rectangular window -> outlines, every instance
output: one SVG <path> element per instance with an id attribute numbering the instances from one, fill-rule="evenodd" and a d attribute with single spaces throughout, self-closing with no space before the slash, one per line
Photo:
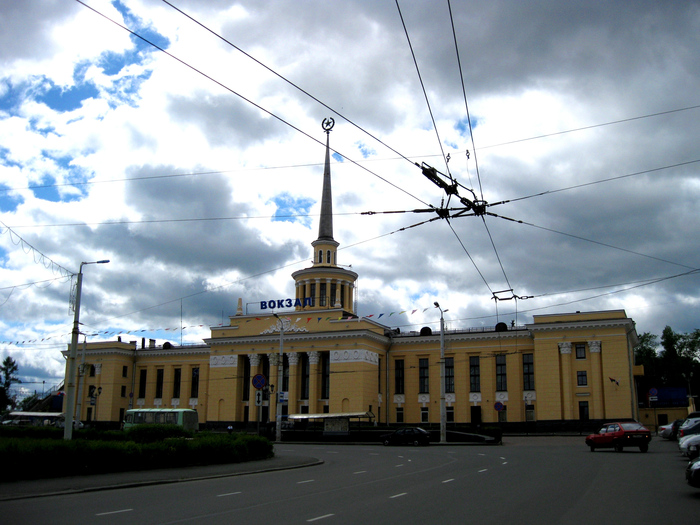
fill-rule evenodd
<path id="1" fill-rule="evenodd" d="M 300 355 L 301 379 L 301 399 L 309 400 L 310 375 L 310 366 L 308 356 L 305 352 Z"/>
<path id="2" fill-rule="evenodd" d="M 535 406 L 531 404 L 527 404 L 525 405 L 526 413 L 526 421 L 535 421 Z"/>
<path id="3" fill-rule="evenodd" d="M 503 423 L 507 422 L 507 408 L 505 405 L 498 413 L 498 421 L 499 423 Z"/>
<path id="4" fill-rule="evenodd" d="M 404 423 L 404 411 L 403 407 L 397 407 L 396 410 L 396 422 L 399 423 Z"/>
<path id="5" fill-rule="evenodd" d="M 128 388 L 124 385 L 122 385 L 121 388 L 121 397 L 124 398 L 126 397 L 126 388 Z"/>
<path id="6" fill-rule="evenodd" d="M 326 306 L 327 294 L 327 289 L 326 283 L 320 283 L 319 305 L 322 306 Z"/>
<path id="7" fill-rule="evenodd" d="M 580 343 L 575 345 L 576 355 L 576 359 L 586 359 L 586 345 Z"/>
<path id="8" fill-rule="evenodd" d="M 382 383 L 382 371 L 381 364 L 382 362 L 380 357 L 378 360 L 377 372 L 378 372 L 377 382 L 378 388 L 378 393 L 380 393 L 381 395 L 382 389 L 381 390 Z M 376 420 L 379 421 L 379 419 Z"/>
<path id="9" fill-rule="evenodd" d="M 310 298 L 311 306 L 315 306 L 316 290 L 316 284 L 312 283 L 308 286 L 310 286 Z"/>
<path id="10" fill-rule="evenodd" d="M 534 354 L 523 354 L 523 390 L 527 391 L 530 390 L 535 390 L 534 373 Z"/>
<path id="11" fill-rule="evenodd" d="M 147 373 L 147 369 L 140 369 L 139 382 L 138 398 L 142 399 L 146 397 Z"/>
<path id="12" fill-rule="evenodd" d="M 507 391 L 506 363 L 506 355 L 496 355 L 496 391 Z"/>
<path id="13" fill-rule="evenodd" d="M 127 378 L 128 376 L 128 366 L 126 365 L 125 364 L 122 368 L 122 376 L 123 378 Z"/>
<path id="14" fill-rule="evenodd" d="M 454 407 L 446 407 L 446 422 L 450 423 L 455 421 L 454 420 Z"/>
<path id="15" fill-rule="evenodd" d="M 469 358 L 470 368 L 470 392 L 480 392 L 480 362 L 478 356 L 472 356 Z"/>
<path id="16" fill-rule="evenodd" d="M 336 297 L 337 293 L 337 283 L 331 283 L 330 290 L 330 298 L 329 296 L 330 302 L 330 306 L 335 306 Z"/>
<path id="17" fill-rule="evenodd" d="M 247 355 L 243 359 L 243 378 L 242 376 L 243 384 L 243 388 L 242 397 L 243 401 L 250 401 L 251 375 L 251 370 L 250 359 Z"/>
<path id="18" fill-rule="evenodd" d="M 421 423 L 428 423 L 429 421 L 429 408 L 427 407 L 421 407 Z"/>
<path id="19" fill-rule="evenodd" d="M 395 385 L 394 394 L 404 394 L 404 359 L 395 360 Z"/>
<path id="20" fill-rule="evenodd" d="M 428 358 L 419 358 L 419 393 L 429 393 L 429 362 Z"/>
<path id="21" fill-rule="evenodd" d="M 119 422 L 124 421 L 125 413 L 125 408 L 120 408 L 119 411 Z"/>
<path id="22" fill-rule="evenodd" d="M 156 391 L 155 398 L 162 398 L 163 396 L 164 369 L 160 368 L 156 370 Z"/>
<path id="23" fill-rule="evenodd" d="M 454 386 L 454 358 L 450 357 L 445 359 L 445 393 L 455 393 Z"/>
<path id="24" fill-rule="evenodd" d="M 172 398 L 178 399 L 180 398 L 181 384 L 181 372 L 182 372 L 181 368 L 174 369 L 173 387 Z"/>
<path id="25" fill-rule="evenodd" d="M 289 392 L 289 360 L 287 355 L 283 355 L 283 377 L 282 392 Z"/>
<path id="26" fill-rule="evenodd" d="M 191 387 L 190 398 L 198 398 L 199 388 L 199 377 L 200 371 L 199 367 L 193 367 L 191 377 Z"/>
<path id="27" fill-rule="evenodd" d="M 321 369 L 322 373 L 321 378 L 321 383 L 322 399 L 330 399 L 330 352 L 322 352 L 320 356 L 321 362 Z"/>
<path id="28" fill-rule="evenodd" d="M 589 405 L 588 401 L 580 401 L 579 404 L 579 419 L 583 421 L 585 421 L 589 420 Z"/>
<path id="29" fill-rule="evenodd" d="M 577 385 L 580 386 L 587 386 L 587 372 L 585 371 L 577 371 Z"/>

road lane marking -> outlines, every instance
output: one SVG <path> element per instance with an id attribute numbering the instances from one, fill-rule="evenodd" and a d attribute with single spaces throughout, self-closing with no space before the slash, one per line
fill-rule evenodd
<path id="1" fill-rule="evenodd" d="M 450 479 L 442 481 L 443 484 L 448 483 L 454 481 L 454 477 L 453 479 Z"/>
<path id="2" fill-rule="evenodd" d="M 488 469 L 482 469 L 477 472 L 479 473 L 486 472 Z"/>
<path id="3" fill-rule="evenodd" d="M 391 495 L 389 499 L 392 499 L 401 497 L 407 495 L 407 493 L 399 493 L 401 494 L 397 494 L 392 496 Z"/>
<path id="4" fill-rule="evenodd" d="M 307 520 L 307 522 L 312 522 L 323 519 L 328 518 L 334 516 L 334 514 L 329 514 L 325 515 L 310 519 Z"/>
<path id="5" fill-rule="evenodd" d="M 238 492 L 226 493 L 217 495 L 216 497 L 224 497 L 228 496 L 241 494 L 241 492 L 239 490 Z"/>
<path id="6" fill-rule="evenodd" d="M 362 474 L 368 472 L 365 470 L 361 471 L 359 471 L 352 473 L 355 474 Z"/>
<path id="7" fill-rule="evenodd" d="M 314 482 L 315 480 L 311 479 L 311 480 L 300 481 L 296 483 L 298 484 L 302 484 Z"/>
<path id="8" fill-rule="evenodd" d="M 124 509 L 115 511 L 100 513 L 96 514 L 96 516 L 103 516 L 121 513 L 133 511 L 133 509 L 129 508 L 131 509 Z"/>

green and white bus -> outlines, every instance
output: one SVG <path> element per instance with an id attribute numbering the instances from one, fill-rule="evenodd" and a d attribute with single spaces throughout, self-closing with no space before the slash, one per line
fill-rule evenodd
<path id="1" fill-rule="evenodd" d="M 146 424 L 170 424 L 180 426 L 189 431 L 197 431 L 199 427 L 198 415 L 197 411 L 190 409 L 129 409 L 126 413 L 123 425 L 125 431 L 137 425 Z"/>

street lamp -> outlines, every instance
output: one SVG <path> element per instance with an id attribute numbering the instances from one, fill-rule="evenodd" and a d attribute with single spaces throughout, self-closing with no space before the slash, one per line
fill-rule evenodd
<path id="1" fill-rule="evenodd" d="M 276 442 L 282 442 L 282 411 L 283 363 L 283 348 L 284 326 L 282 319 L 275 313 L 272 315 L 279 321 L 280 329 L 279 355 L 278 362 L 277 394 L 276 407 L 276 429 L 275 438 Z"/>
<path id="2" fill-rule="evenodd" d="M 448 310 L 443 311 L 438 302 L 434 302 L 435 307 L 439 309 L 441 314 L 440 319 L 440 389 L 440 443 L 446 443 L 446 397 L 445 392 L 446 388 L 445 381 L 445 364 L 444 319 L 444 312 Z"/>
<path id="3" fill-rule="evenodd" d="M 74 307 L 74 320 L 72 334 L 71 346 L 67 363 L 68 373 L 66 388 L 66 403 L 64 433 L 64 440 L 71 440 L 73 431 L 76 390 L 75 379 L 76 381 L 76 365 L 77 347 L 79 335 L 79 319 L 81 295 L 82 283 L 82 269 L 84 265 L 93 264 L 102 264 L 109 263 L 109 259 L 90 262 L 81 262 L 77 276 L 76 291 Z"/>

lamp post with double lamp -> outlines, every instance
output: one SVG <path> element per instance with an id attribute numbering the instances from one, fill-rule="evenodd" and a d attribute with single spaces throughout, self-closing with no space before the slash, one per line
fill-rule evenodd
<path id="1" fill-rule="evenodd" d="M 435 307 L 439 309 L 441 314 L 440 319 L 440 443 L 446 443 L 446 396 L 445 392 L 446 388 L 445 381 L 445 356 L 444 327 L 444 312 L 449 311 L 447 310 L 443 311 L 438 302 L 434 302 Z"/>
<path id="2" fill-rule="evenodd" d="M 90 262 L 81 262 L 77 277 L 74 308 L 74 319 L 71 343 L 67 365 L 68 375 L 66 385 L 66 404 L 65 411 L 64 440 L 71 440 L 73 432 L 76 391 L 76 365 L 77 347 L 79 335 L 79 320 L 82 284 L 82 269 L 84 265 L 93 264 L 102 264 L 109 263 L 109 259 Z"/>
<path id="3" fill-rule="evenodd" d="M 280 335 L 279 348 L 277 388 L 276 413 L 275 438 L 276 442 L 282 442 L 282 404 L 283 388 L 282 390 L 283 382 L 283 348 L 284 324 L 281 318 L 275 313 L 272 314 L 278 320 L 280 328 Z"/>

